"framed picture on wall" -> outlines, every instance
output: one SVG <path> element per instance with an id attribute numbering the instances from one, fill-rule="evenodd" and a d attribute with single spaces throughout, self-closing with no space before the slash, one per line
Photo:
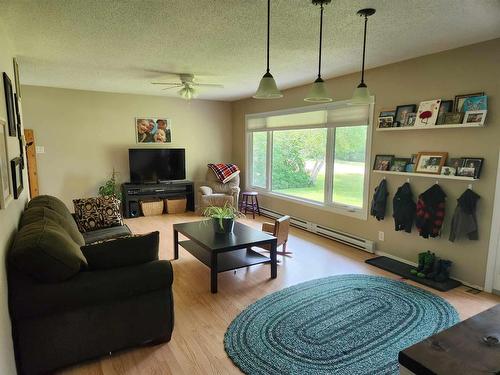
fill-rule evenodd
<path id="1" fill-rule="evenodd" d="M 14 106 L 13 95 L 12 84 L 10 79 L 4 71 L 3 76 L 4 89 L 7 114 L 7 120 L 8 124 L 9 136 L 17 136 L 16 129 L 15 109 Z"/>
<path id="2" fill-rule="evenodd" d="M 18 99 L 21 99 L 21 87 L 20 83 L 19 66 L 16 58 L 13 59 L 14 76 L 16 92 Z"/>
<path id="3" fill-rule="evenodd" d="M 163 144 L 172 142 L 172 137 L 171 120 L 164 118 L 143 117 L 139 117 L 135 119 L 135 123 L 136 143 L 147 144 Z"/>
<path id="4" fill-rule="evenodd" d="M 8 162 L 7 139 L 7 125 L 6 120 L 0 119 L 0 186 L 1 190 L 0 199 L 0 209 L 5 209 L 12 199 L 12 191 L 10 183 L 9 169 Z"/>
<path id="5" fill-rule="evenodd" d="M 394 120 L 395 126 L 404 126 L 405 124 L 405 119 L 408 113 L 415 113 L 416 109 L 416 105 L 414 104 L 406 104 L 408 105 L 403 105 L 397 106 Z"/>
<path id="6" fill-rule="evenodd" d="M 464 108 L 463 107 L 464 103 L 468 98 L 477 97 L 482 97 L 484 96 L 484 92 L 478 92 L 476 93 L 467 94 L 459 95 L 455 96 L 454 104 L 454 108 L 453 111 L 456 112 L 464 112 Z"/>
<path id="7" fill-rule="evenodd" d="M 23 175 L 21 162 L 21 158 L 17 156 L 17 158 L 11 160 L 10 165 L 11 163 L 11 168 L 12 182 L 14 199 L 18 199 L 20 195 L 23 190 L 24 185 L 23 184 Z"/>
<path id="8" fill-rule="evenodd" d="M 376 155 L 373 167 L 373 170 L 386 171 L 390 170 L 391 165 L 394 158 L 394 155 Z"/>

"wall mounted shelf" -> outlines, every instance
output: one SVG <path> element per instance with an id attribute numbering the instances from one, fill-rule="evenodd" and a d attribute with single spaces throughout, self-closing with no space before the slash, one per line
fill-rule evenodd
<path id="1" fill-rule="evenodd" d="M 418 126 L 397 127 L 387 128 L 376 128 L 376 131 L 397 131 L 418 130 L 436 130 L 440 129 L 463 128 L 481 128 L 486 125 L 479 123 L 469 123 L 467 124 L 444 124 L 440 125 Z"/>
<path id="2" fill-rule="evenodd" d="M 388 175 L 397 175 L 409 177 L 420 177 L 436 179 L 436 180 L 441 179 L 464 181 L 474 182 L 479 180 L 472 177 L 456 176 L 439 175 L 419 173 L 405 172 L 387 171 L 373 170 L 372 172 L 374 173 Z"/>

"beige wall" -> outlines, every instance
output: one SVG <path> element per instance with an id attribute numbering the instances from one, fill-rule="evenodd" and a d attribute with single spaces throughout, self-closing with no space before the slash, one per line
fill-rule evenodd
<path id="1" fill-rule="evenodd" d="M 199 100 L 188 102 L 181 99 L 151 96 L 120 94 L 28 86 L 23 86 L 25 127 L 34 129 L 36 144 L 45 148 L 45 154 L 37 154 L 40 194 L 51 194 L 61 198 L 72 209 L 72 198 L 96 195 L 98 188 L 111 173 L 114 167 L 120 174 L 119 181 L 129 181 L 128 149 L 142 146 L 135 144 L 135 116 L 147 116 L 165 117 L 172 120 L 172 143 L 166 147 L 186 148 L 187 170 L 187 178 L 199 183 L 203 181 L 206 171 L 206 164 L 212 162 L 229 162 L 231 155 L 231 111 L 229 103 Z M 159 147 L 153 145 L 143 147 Z"/>
<path id="2" fill-rule="evenodd" d="M 410 261 L 416 261 L 417 253 L 430 249 L 440 256 L 454 261 L 453 272 L 454 276 L 469 283 L 480 286 L 484 285 L 485 272 L 500 140 L 500 81 L 497 73 L 500 62 L 500 38 L 487 42 L 418 58 L 369 70 L 366 76 L 366 81 L 371 91 L 376 96 L 375 115 L 382 110 L 394 109 L 397 105 L 410 104 L 437 98 L 453 99 L 455 95 L 483 91 L 489 96 L 487 127 L 480 129 L 462 129 L 392 132 L 373 132 L 372 157 L 377 154 L 392 154 L 403 157 L 419 151 L 447 151 L 450 157 L 470 156 L 486 158 L 480 181 L 474 183 L 474 189 L 481 197 L 478 211 L 480 231 L 480 241 L 461 240 L 453 244 L 447 240 L 451 218 L 458 197 L 467 187 L 467 182 L 443 180 L 440 184 L 448 195 L 446 219 L 441 239 L 426 240 L 419 237 L 414 230 L 412 235 L 394 231 L 391 208 L 387 213 L 386 219 L 380 223 L 370 216 L 368 221 L 355 219 L 321 210 L 306 207 L 277 198 L 261 197 L 262 206 L 355 234 L 377 241 L 379 231 L 385 231 L 385 242 L 376 242 L 379 250 Z M 233 102 L 233 158 L 241 167 L 245 166 L 245 149 L 244 140 L 245 114 L 269 111 L 302 106 L 306 104 L 303 99 L 309 88 L 304 86 L 284 91 L 284 99 L 266 101 L 250 99 Z M 326 81 L 336 101 L 348 99 L 359 80 L 359 75 L 349 75 Z M 421 178 L 412 178 L 411 182 L 414 193 L 420 193 L 434 183 L 433 179 Z M 391 200 L 396 190 L 406 179 L 402 176 L 387 176 Z M 381 175 L 370 174 L 370 202 L 375 186 L 381 181 Z M 278 78 L 280 72 L 273 72 Z"/>
<path id="3" fill-rule="evenodd" d="M 6 272 L 5 264 L 7 251 L 9 249 L 18 224 L 19 218 L 28 198 L 27 179 L 26 171 L 25 169 L 24 178 L 25 189 L 18 200 L 12 200 L 6 209 L 0 210 L 0 256 L 2 260 L 2 267 L 0 267 L 0 374 L 10 375 L 16 373 L 12 342 L 11 327 L 8 309 L 8 300 Z M 8 40 L 0 21 L 0 72 L 6 72 L 14 87 L 13 56 L 14 58 L 13 47 Z M 7 144 L 9 160 L 19 156 L 20 151 L 18 141 L 16 137 L 8 137 L 8 144 Z M 3 80 L 0 79 L 0 118 L 6 121 L 7 119 L 5 100 L 3 85 Z"/>

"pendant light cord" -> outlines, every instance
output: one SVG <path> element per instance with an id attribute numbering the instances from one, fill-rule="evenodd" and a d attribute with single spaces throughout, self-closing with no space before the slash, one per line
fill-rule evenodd
<path id="1" fill-rule="evenodd" d="M 269 73 L 270 71 L 269 67 L 270 63 L 270 56 L 269 58 L 270 52 L 270 0 L 268 0 L 268 4 L 267 30 L 267 71 L 265 72 Z"/>
<path id="2" fill-rule="evenodd" d="M 366 14 L 365 17 L 364 33 L 363 46 L 363 50 L 362 63 L 362 67 L 361 84 L 364 84 L 364 80 L 365 62 L 365 54 L 366 44 L 367 26 L 367 22 L 368 18 Z"/>
<path id="3" fill-rule="evenodd" d="M 324 9 L 323 4 L 322 2 L 320 5 L 321 9 L 320 12 L 320 31 L 319 50 L 318 78 L 321 78 L 321 71 L 322 51 L 322 44 L 323 24 L 323 13 Z"/>

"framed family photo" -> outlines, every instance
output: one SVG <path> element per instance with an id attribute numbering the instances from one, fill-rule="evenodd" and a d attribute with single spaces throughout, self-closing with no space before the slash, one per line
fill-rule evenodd
<path id="1" fill-rule="evenodd" d="M 471 110 L 473 111 L 469 111 L 465 112 L 463 123 L 466 124 L 477 124 L 484 125 L 485 120 L 487 112 L 487 110 Z"/>
<path id="2" fill-rule="evenodd" d="M 17 136 L 16 127 L 16 123 L 15 112 L 13 92 L 12 84 L 10 79 L 4 71 L 3 76 L 4 92 L 5 96 L 7 115 L 8 128 L 9 132 L 9 136 Z"/>
<path id="3" fill-rule="evenodd" d="M 139 117 L 135 119 L 135 123 L 136 143 L 149 144 L 163 144 L 172 142 L 172 135 L 171 120 L 166 118 Z"/>
<path id="4" fill-rule="evenodd" d="M 10 161 L 11 167 L 12 180 L 14 199 L 18 199 L 20 196 L 24 188 L 23 177 L 21 161 L 21 157 L 16 157 L 18 158 L 15 158 Z"/>
<path id="5" fill-rule="evenodd" d="M 5 120 L 0 119 L 0 187 L 1 191 L 0 198 L 0 209 L 5 209 L 9 203 L 12 199 L 12 191 L 10 182 L 9 167 L 8 163 L 7 140 L 7 124 Z"/>
<path id="6" fill-rule="evenodd" d="M 445 164 L 448 154 L 447 152 L 419 152 L 415 169 L 415 172 L 419 173 L 436 174 L 440 174 L 442 168 Z"/>
<path id="7" fill-rule="evenodd" d="M 484 92 L 480 92 L 476 93 L 459 95 L 455 96 L 454 105 L 454 112 L 464 112 L 464 104 L 467 99 L 475 97 L 482 97 L 484 96 Z"/>
<path id="8" fill-rule="evenodd" d="M 462 166 L 458 168 L 458 175 L 461 176 L 472 177 L 476 179 L 479 179 L 480 177 L 482 166 L 484 162 L 484 158 L 475 158 L 469 157 L 471 158 L 463 158 L 463 164 Z"/>
<path id="9" fill-rule="evenodd" d="M 394 159 L 394 155 L 376 155 L 375 158 L 373 169 L 376 170 L 385 171 L 389 171 L 391 167 L 393 159 Z"/>
<path id="10" fill-rule="evenodd" d="M 406 120 L 406 116 L 411 113 L 415 113 L 416 109 L 416 105 L 414 104 L 407 104 L 409 105 L 405 105 L 397 106 L 395 114 L 394 122 L 395 126 L 405 126 Z"/>

